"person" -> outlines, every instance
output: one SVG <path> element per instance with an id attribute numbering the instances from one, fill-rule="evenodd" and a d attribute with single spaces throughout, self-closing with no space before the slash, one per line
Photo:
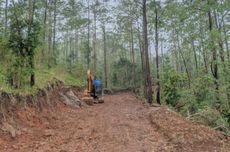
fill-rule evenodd
<path id="1" fill-rule="evenodd" d="M 99 80 L 95 77 L 94 76 L 93 85 L 93 97 L 96 98 L 101 95 L 102 95 L 102 84 L 101 80 Z"/>

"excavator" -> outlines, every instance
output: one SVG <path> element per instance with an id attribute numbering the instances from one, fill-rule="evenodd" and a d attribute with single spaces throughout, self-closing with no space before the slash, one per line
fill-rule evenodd
<path id="1" fill-rule="evenodd" d="M 103 94 L 103 88 L 102 81 L 98 79 L 97 80 L 89 69 L 87 72 L 87 88 L 84 92 L 83 98 L 82 99 L 86 104 L 91 105 L 99 103 L 104 103 Z"/>

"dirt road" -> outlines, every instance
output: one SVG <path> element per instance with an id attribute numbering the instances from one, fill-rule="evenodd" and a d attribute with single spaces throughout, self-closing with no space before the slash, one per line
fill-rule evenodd
<path id="1" fill-rule="evenodd" d="M 230 150 L 230 139 L 211 129 L 188 122 L 173 112 L 170 112 L 167 108 L 151 107 L 144 105 L 132 95 L 124 92 L 123 94 L 111 95 L 105 97 L 105 103 L 79 109 L 73 109 L 60 104 L 51 112 L 44 112 L 40 118 L 36 118 L 35 114 L 30 116 L 26 116 L 21 114 L 20 118 L 26 117 L 27 123 L 22 130 L 21 135 L 15 139 L 4 137 L 0 138 L 0 151 L 3 152 L 159 152 L 163 151 L 168 152 L 186 151 L 215 152 L 226 151 Z"/>

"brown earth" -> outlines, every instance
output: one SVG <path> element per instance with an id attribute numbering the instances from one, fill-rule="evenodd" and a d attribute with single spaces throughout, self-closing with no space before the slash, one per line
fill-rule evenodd
<path id="1" fill-rule="evenodd" d="M 60 102 L 54 108 L 45 110 L 41 113 L 36 112 L 34 108 L 25 108 L 17 111 L 17 122 L 21 129 L 17 130 L 19 135 L 14 138 L 10 137 L 7 133 L 0 132 L 0 152 L 230 152 L 230 138 L 212 129 L 190 122 L 186 120 L 176 113 L 164 107 L 150 107 L 144 104 L 133 95 L 129 93 L 120 93 L 122 94 L 110 95 L 105 96 L 105 103 L 92 106 L 84 106 L 81 108 L 71 108 Z"/>

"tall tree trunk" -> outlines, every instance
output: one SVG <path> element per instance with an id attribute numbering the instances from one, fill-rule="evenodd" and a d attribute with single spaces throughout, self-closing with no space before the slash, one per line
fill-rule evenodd
<path id="1" fill-rule="evenodd" d="M 68 49 L 69 39 L 66 37 L 68 36 L 66 36 L 65 41 L 65 58 L 66 66 L 68 63 Z M 66 35 L 68 35 L 69 35 L 69 31 L 67 29 Z"/>
<path id="2" fill-rule="evenodd" d="M 174 61 L 176 68 L 177 73 L 181 72 L 180 71 L 180 67 L 179 69 L 180 65 L 180 63 L 178 55 L 176 38 L 173 37 L 176 35 L 174 30 L 172 34 L 173 40 L 173 49 L 174 47 L 172 54 L 172 59 L 174 55 L 175 60 L 174 58 Z"/>
<path id="3" fill-rule="evenodd" d="M 208 60 L 207 58 L 206 51 L 204 47 L 203 32 L 203 31 L 200 27 L 200 39 L 201 43 L 200 44 L 200 48 L 202 53 L 204 65 L 205 73 L 208 73 L 209 70 L 208 69 L 207 59 Z"/>
<path id="4" fill-rule="evenodd" d="M 143 81 L 143 93 L 145 97 L 147 97 L 147 93 L 146 92 L 147 88 L 146 87 L 146 83 L 145 74 L 146 72 L 144 64 L 144 57 L 143 53 L 144 55 L 143 50 L 144 50 L 143 47 L 144 46 L 142 40 L 141 39 L 141 35 L 140 30 L 138 25 L 138 36 L 139 46 L 141 58 L 141 62 L 142 72 L 142 76 L 141 80 Z"/>
<path id="5" fill-rule="evenodd" d="M 35 85 L 35 74 L 34 69 L 35 71 L 34 62 L 34 48 L 31 46 L 30 45 L 32 36 L 31 34 L 32 30 L 32 27 L 34 23 L 32 22 L 34 22 L 34 18 L 35 4 L 35 0 L 29 0 L 29 18 L 28 33 L 28 44 L 30 44 L 28 47 L 28 51 L 30 56 L 29 57 L 29 63 L 31 70 L 30 81 L 30 85 L 33 86 Z"/>
<path id="6" fill-rule="evenodd" d="M 156 45 L 155 43 L 156 58 L 156 62 L 157 76 L 157 92 L 156 99 L 158 104 L 161 104 L 160 97 L 161 99 L 160 94 L 160 75 L 159 71 L 160 73 L 159 67 L 160 69 L 159 62 L 159 51 L 158 53 L 159 46 L 159 42 L 158 27 L 158 19 L 159 21 L 158 16 L 158 12 L 156 4 L 156 1 L 155 4 L 155 41 Z"/>
<path id="7" fill-rule="evenodd" d="M 79 38 L 78 31 L 75 27 L 75 54 L 74 52 L 75 56 L 75 61 L 77 64 L 78 60 L 78 53 L 79 47 L 78 42 L 79 44 Z"/>
<path id="8" fill-rule="evenodd" d="M 131 49 L 132 63 L 132 89 L 133 93 L 135 90 L 135 58 L 134 45 L 133 30 L 133 24 L 131 21 Z"/>
<path id="9" fill-rule="evenodd" d="M 194 56 L 195 65 L 196 69 L 196 73 L 198 73 L 198 63 L 196 51 L 195 44 L 194 43 L 194 39 L 192 42 L 192 48 Z"/>
<path id="10" fill-rule="evenodd" d="M 7 35 L 8 21 L 8 0 L 5 0 L 5 37 Z"/>
<path id="11" fill-rule="evenodd" d="M 212 61 L 213 59 L 211 66 L 212 76 L 213 74 L 215 86 L 216 92 L 216 96 L 217 102 L 218 102 L 216 106 L 217 106 L 217 109 L 219 109 L 219 89 L 218 78 L 219 80 L 218 71 L 217 58 L 217 54 L 216 47 L 214 46 L 211 51 L 212 51 Z M 211 33 L 213 30 L 213 23 L 211 10 L 209 10 L 208 14 L 209 30 Z M 215 44 L 215 41 L 214 43 L 212 36 L 211 38 L 212 44 Z"/>
<path id="12" fill-rule="evenodd" d="M 102 26 L 103 33 L 103 37 L 104 51 L 104 75 L 105 79 L 104 77 L 105 81 L 105 88 L 109 87 L 108 86 L 108 82 L 107 78 L 108 80 L 107 71 L 107 53 L 106 40 L 106 36 L 105 25 Z"/>
<path id="13" fill-rule="evenodd" d="M 227 58 L 229 62 L 230 60 L 230 53 L 228 41 L 227 30 L 226 32 L 225 22 L 223 18 L 223 27 L 224 37 L 225 45 L 227 54 Z"/>
<path id="14" fill-rule="evenodd" d="M 143 19 L 143 32 L 144 48 L 143 46 L 144 50 L 144 66 L 146 67 L 146 71 L 145 75 L 146 73 L 145 79 L 146 77 L 146 84 L 145 84 L 147 89 L 146 91 L 147 95 L 147 99 L 148 103 L 152 104 L 152 83 L 150 70 L 149 61 L 148 43 L 148 37 L 147 20 L 147 13 L 146 4 L 146 0 L 143 0 L 142 10 L 143 12 L 142 11 Z"/>
<path id="15" fill-rule="evenodd" d="M 163 70 L 164 66 L 164 47 L 163 36 L 161 34 L 160 38 L 161 36 L 161 42 L 160 40 L 161 45 L 160 43 L 161 47 L 161 64 L 162 62 L 161 70 Z"/>
<path id="16" fill-rule="evenodd" d="M 49 18 L 48 33 L 48 59 L 47 64 L 49 69 L 53 66 L 51 65 L 52 55 L 52 15 L 51 8 L 52 2 L 53 1 L 49 0 L 49 6 L 48 4 L 49 8 Z"/>
<path id="17" fill-rule="evenodd" d="M 69 73 L 72 73 L 72 69 L 73 57 L 73 50 L 72 46 L 73 48 L 72 42 L 72 38 L 70 35 L 69 40 L 69 48 L 68 46 L 69 50 L 69 54 L 70 53 L 68 57 L 69 57 Z"/>
<path id="18" fill-rule="evenodd" d="M 94 27 L 93 42 L 93 68 L 94 74 L 96 74 L 97 68 L 97 59 L 96 48 L 96 44 L 97 34 L 96 36 L 97 32 L 96 34 L 97 30 L 97 22 L 96 24 L 97 20 L 97 16 L 96 12 L 97 14 L 96 9 L 96 5 L 95 3 L 93 12 L 94 14 Z M 94 2 L 97 3 L 97 1 Z"/>
<path id="19" fill-rule="evenodd" d="M 218 19 L 216 11 L 214 11 L 214 16 L 216 28 L 218 29 L 220 35 L 218 43 L 219 47 L 219 52 L 221 61 L 224 63 L 225 61 L 224 51 L 224 47 L 222 37 L 222 26 Z M 225 67 L 225 64 L 224 65 Z"/>
<path id="20" fill-rule="evenodd" d="M 90 4 L 89 6 L 90 0 L 88 0 L 88 26 L 87 24 L 88 30 L 88 35 L 87 39 L 88 37 L 87 50 L 87 58 L 86 56 L 87 63 L 87 67 L 89 70 L 90 66 Z"/>
<path id="21" fill-rule="evenodd" d="M 56 27 L 57 13 L 57 0 L 54 0 L 54 14 L 53 18 L 54 16 L 53 21 L 54 21 L 53 24 L 53 55 L 52 60 L 53 58 L 53 64 L 56 65 L 57 65 L 56 54 L 57 54 L 56 45 Z"/>
<path id="22" fill-rule="evenodd" d="M 200 35 L 199 33 L 200 39 L 200 51 L 201 49 L 204 65 L 204 69 L 206 74 L 207 73 L 209 72 L 208 67 L 208 59 L 206 53 L 206 51 L 204 45 L 204 34 L 202 25 L 204 21 L 202 19 L 202 14 L 200 13 L 202 13 L 200 10 L 199 15 L 199 29 Z"/>
<path id="23" fill-rule="evenodd" d="M 47 14 L 48 4 L 48 0 L 44 0 L 45 6 L 44 14 L 43 25 L 43 41 L 44 45 L 43 43 L 42 54 L 41 63 L 44 63 L 45 59 L 45 48 L 47 47 L 45 47 L 47 43 L 46 42 L 46 35 L 47 29 L 46 31 L 47 27 Z"/>

